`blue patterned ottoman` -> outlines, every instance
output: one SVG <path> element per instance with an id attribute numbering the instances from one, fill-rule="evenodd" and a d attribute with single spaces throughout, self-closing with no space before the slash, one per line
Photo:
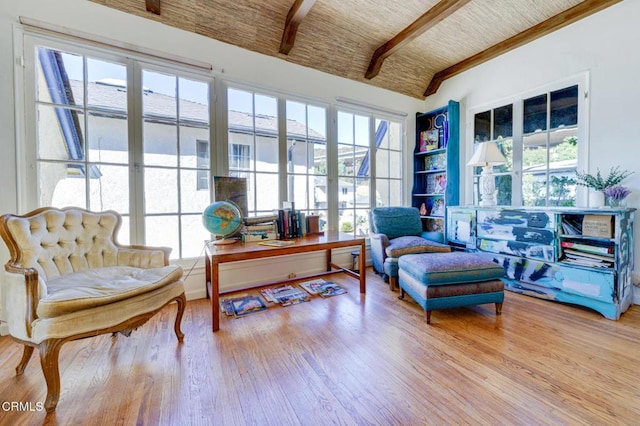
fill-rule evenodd
<path id="1" fill-rule="evenodd" d="M 400 300 L 407 293 L 426 311 L 426 323 L 430 323 L 431 310 L 489 303 L 496 303 L 496 314 L 500 316 L 504 297 L 504 283 L 500 280 L 504 275 L 504 269 L 499 265 L 478 255 L 464 252 L 452 252 L 450 253 L 434 253 L 408 254 L 399 258 L 399 282 L 401 290 Z"/>

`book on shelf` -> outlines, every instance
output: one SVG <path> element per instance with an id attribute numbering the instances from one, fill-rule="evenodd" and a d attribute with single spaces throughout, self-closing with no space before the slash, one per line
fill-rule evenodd
<path id="1" fill-rule="evenodd" d="M 605 255 L 589 253 L 571 249 L 564 249 L 565 255 L 573 257 L 579 257 L 583 258 L 594 259 L 611 262 L 614 260 L 613 255 Z"/>
<path id="2" fill-rule="evenodd" d="M 281 286 L 261 289 L 260 291 L 264 298 L 269 302 L 278 303 L 283 306 L 287 306 L 304 302 L 309 301 L 309 295 L 297 288 L 290 285 L 283 285 Z"/>
<path id="3" fill-rule="evenodd" d="M 564 233 L 568 235 L 582 235 L 582 222 L 579 220 L 575 220 L 567 215 L 562 218 L 561 225 Z"/>
<path id="4" fill-rule="evenodd" d="M 561 247 L 567 249 L 573 249 L 578 251 L 596 254 L 604 254 L 602 255 L 611 254 L 611 256 L 614 252 L 614 247 L 610 246 L 597 246 L 588 244 L 571 242 L 569 241 L 561 241 Z"/>
<path id="5" fill-rule="evenodd" d="M 610 263 L 606 262 L 595 262 L 584 259 L 570 258 L 565 258 L 559 261 L 562 263 L 566 263 L 568 264 L 596 268 L 611 268 L 614 266 Z"/>
<path id="6" fill-rule="evenodd" d="M 254 217 L 245 217 L 244 220 L 244 224 L 247 226 L 265 224 L 273 224 L 278 219 L 278 215 L 276 214 L 271 214 L 273 215 L 269 215 Z"/>

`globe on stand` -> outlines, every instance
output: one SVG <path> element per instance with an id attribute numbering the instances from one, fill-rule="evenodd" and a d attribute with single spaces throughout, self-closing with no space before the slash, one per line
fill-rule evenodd
<path id="1" fill-rule="evenodd" d="M 238 232 L 243 222 L 242 218 L 242 214 L 238 206 L 231 202 L 225 201 L 218 201 L 211 204 L 204 209 L 202 216 L 202 221 L 205 228 L 213 235 L 218 238 L 211 243 L 216 244 L 228 244 L 235 243 L 236 239 L 225 239 Z"/>

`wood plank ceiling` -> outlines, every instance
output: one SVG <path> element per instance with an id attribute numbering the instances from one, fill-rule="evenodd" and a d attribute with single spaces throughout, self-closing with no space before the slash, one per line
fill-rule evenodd
<path id="1" fill-rule="evenodd" d="M 409 0 L 400 1 L 380 0 L 261 0 L 91 0 L 91 1 L 254 51 L 342 77 L 369 84 L 420 99 L 436 92 L 442 82 L 448 78 L 617 3 L 623 0 Z"/>

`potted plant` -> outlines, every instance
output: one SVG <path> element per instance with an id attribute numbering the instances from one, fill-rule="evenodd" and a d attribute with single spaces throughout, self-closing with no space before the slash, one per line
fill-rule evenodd
<path id="1" fill-rule="evenodd" d="M 597 167 L 595 175 L 589 174 L 585 172 L 576 172 L 576 184 L 593 189 L 599 194 L 602 200 L 600 204 L 604 204 L 604 200 L 607 195 L 605 191 L 609 188 L 618 187 L 623 189 L 626 191 L 618 190 L 615 191 L 609 190 L 609 196 L 615 195 L 618 199 L 619 202 L 631 192 L 628 189 L 619 185 L 622 181 L 635 172 L 620 169 L 619 165 L 611 168 L 608 175 L 605 178 Z"/>

